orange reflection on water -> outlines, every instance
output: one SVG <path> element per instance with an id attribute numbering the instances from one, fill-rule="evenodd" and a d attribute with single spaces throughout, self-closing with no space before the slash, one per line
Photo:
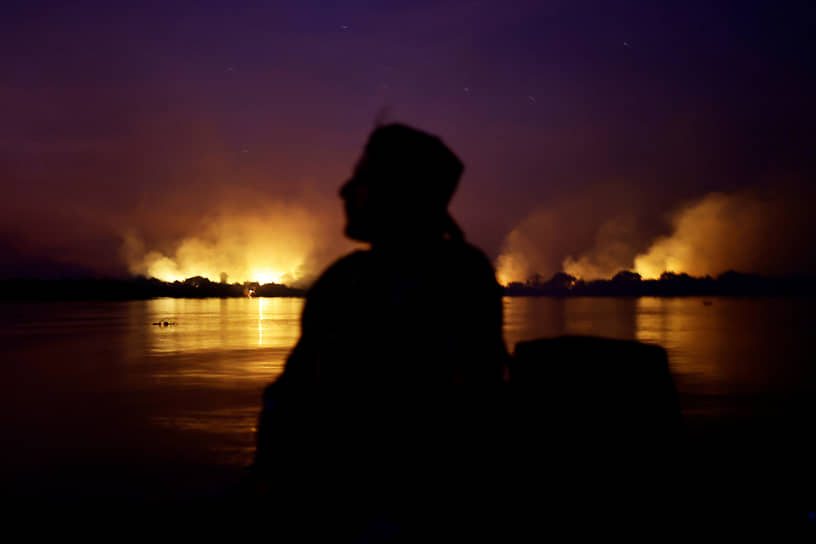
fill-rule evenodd
<path id="1" fill-rule="evenodd" d="M 792 299 L 726 298 L 705 299 L 692 298 L 504 298 L 504 338 L 511 353 L 519 341 L 563 335 L 591 335 L 653 343 L 665 348 L 685 413 L 708 416 L 743 410 L 744 400 L 754 394 L 790 388 L 804 369 L 803 326 L 810 311 L 808 305 Z M 213 435 L 212 443 L 229 443 L 234 450 L 219 453 L 250 459 L 262 389 L 281 373 L 287 356 L 299 338 L 303 299 L 238 298 L 193 300 L 165 299 L 143 302 L 145 310 L 133 324 L 133 330 L 141 330 L 144 337 L 133 337 L 133 350 L 145 349 L 142 372 L 152 380 L 150 387 L 171 391 L 173 411 L 155 421 L 163 427 Z M 779 346 L 789 346 L 785 360 L 779 362 Z M 176 324 L 165 327 L 145 325 L 163 320 Z M 179 390 L 192 398 L 176 402 Z"/>
<path id="2" fill-rule="evenodd" d="M 264 298 L 258 298 L 258 309 L 259 313 L 258 326 L 258 344 L 259 346 L 263 345 L 263 321 L 264 317 L 263 314 L 263 310 Z"/>
<path id="3" fill-rule="evenodd" d="M 217 379 L 247 380 L 258 379 L 270 381 L 280 373 L 287 356 L 300 334 L 300 315 L 304 300 L 296 298 L 165 299 L 146 301 L 148 317 L 152 322 L 167 321 L 174 324 L 167 326 L 154 326 L 148 336 L 146 349 L 150 357 L 165 357 L 168 362 L 178 361 L 184 364 L 169 364 L 155 377 L 166 378 L 175 377 L 188 380 Z"/>
<path id="4" fill-rule="evenodd" d="M 511 353 L 519 341 L 563 335 L 590 335 L 632 340 L 659 345 L 667 351 L 672 372 L 680 392 L 713 402 L 723 395 L 763 390 L 778 382 L 777 389 L 784 390 L 793 379 L 783 373 L 793 373 L 799 364 L 773 364 L 778 357 L 777 347 L 784 339 L 791 345 L 802 344 L 802 319 L 795 320 L 790 316 L 799 314 L 806 305 L 792 299 L 730 298 L 723 297 L 631 298 L 504 298 L 505 338 Z M 797 348 L 793 353 L 804 351 Z"/>
<path id="5" fill-rule="evenodd" d="M 636 301 L 630 298 L 562 298 L 540 297 L 505 297 L 503 301 L 504 315 L 504 336 L 509 351 L 513 353 L 516 343 L 546 337 L 553 337 L 563 335 L 588 335 L 631 340 L 636 337 L 635 324 Z"/>
<path id="6" fill-rule="evenodd" d="M 171 411 L 151 417 L 155 425 L 184 435 L 191 434 L 203 437 L 210 453 L 224 462 L 245 465 L 250 462 L 254 451 L 254 434 L 261 403 L 261 390 L 280 375 L 288 355 L 300 336 L 300 317 L 304 299 L 255 297 L 220 299 L 158 299 L 145 301 L 145 314 L 140 319 L 150 323 L 167 321 L 173 325 L 151 327 L 144 338 L 145 364 L 153 388 L 170 391 L 178 406 Z"/>
<path id="7" fill-rule="evenodd" d="M 669 351 L 673 372 L 688 379 L 713 385 L 723 379 L 729 373 L 723 363 L 727 358 L 723 357 L 725 349 L 732 349 L 733 337 L 723 335 L 723 307 L 733 305 L 729 299 L 718 299 L 716 305 L 706 306 L 700 297 L 669 298 L 646 297 L 637 299 L 636 326 L 636 339 L 641 342 L 659 345 Z"/>

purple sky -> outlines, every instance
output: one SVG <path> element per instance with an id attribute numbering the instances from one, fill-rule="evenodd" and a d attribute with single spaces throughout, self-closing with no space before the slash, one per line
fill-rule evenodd
<path id="1" fill-rule="evenodd" d="M 4 197 L 0 205 L 0 275 L 127 274 L 121 246 L 127 233 L 136 233 L 148 248 L 171 254 L 180 241 L 195 234 L 211 214 L 243 209 L 261 215 L 268 206 L 297 205 L 320 215 L 333 206 L 337 188 L 349 172 L 378 114 L 439 134 L 464 160 L 467 169 L 452 207 L 469 238 L 496 259 L 508 235 L 535 212 L 569 198 L 595 202 L 586 216 L 565 218 L 554 262 L 589 251 L 605 218 L 629 213 L 638 225 L 632 251 L 645 251 L 656 237 L 672 233 L 667 214 L 714 191 L 777 190 L 801 202 L 814 177 L 816 71 L 813 60 L 816 13 L 810 2 L 427 2 L 132 2 L 29 2 L 5 3 L 0 18 L 0 180 Z M 814 252 L 803 244 L 787 271 L 809 274 Z M 768 247 L 790 244 L 769 234 Z"/>

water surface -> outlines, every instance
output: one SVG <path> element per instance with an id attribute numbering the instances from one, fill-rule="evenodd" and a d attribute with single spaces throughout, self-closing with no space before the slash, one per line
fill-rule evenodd
<path id="1" fill-rule="evenodd" d="M 0 410 L 4 442 L 2 474 L 6 493 L 19 495 L 116 494 L 127 488 L 138 494 L 212 492 L 251 462 L 261 391 L 281 373 L 287 354 L 298 339 L 302 298 L 251 299 L 158 299 L 145 301 L 0 304 L 0 340 L 3 350 Z M 703 427 L 729 421 L 746 422 L 798 422 L 812 412 L 814 351 L 808 340 L 813 302 L 805 298 L 505 298 L 505 339 L 510 350 L 520 341 L 564 334 L 583 334 L 635 340 L 662 345 L 667 351 L 686 420 Z M 797 436 L 778 436 L 779 448 L 798 448 L 799 455 L 807 452 Z"/>

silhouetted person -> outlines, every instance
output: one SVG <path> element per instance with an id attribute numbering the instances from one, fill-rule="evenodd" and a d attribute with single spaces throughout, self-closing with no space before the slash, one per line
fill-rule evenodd
<path id="1" fill-rule="evenodd" d="M 466 240 L 446 209 L 464 169 L 461 162 L 437 137 L 394 123 L 374 130 L 351 178 L 340 189 L 347 216 L 346 236 L 370 244 L 370 249 L 352 252 L 329 267 L 309 291 L 302 317 L 302 335 L 278 380 L 267 388 L 259 432 L 255 469 L 266 497 L 295 515 L 312 516 L 313 523 L 337 524 L 338 532 L 380 524 L 382 531 L 399 530 L 400 534 L 444 519 L 452 526 L 457 515 L 468 516 L 467 497 L 474 499 L 492 478 L 486 465 L 493 462 L 499 416 L 495 406 L 502 387 L 507 355 L 502 336 L 502 293 L 489 260 Z"/>

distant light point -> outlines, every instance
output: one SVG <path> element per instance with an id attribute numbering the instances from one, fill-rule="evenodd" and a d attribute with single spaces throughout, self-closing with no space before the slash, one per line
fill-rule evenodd
<path id="1" fill-rule="evenodd" d="M 231 72 L 232 70 L 233 72 L 233 67 L 229 66 L 231 67 L 227 67 L 226 70 Z"/>
<path id="2" fill-rule="evenodd" d="M 463 90 L 465 93 L 469 93 L 470 92 L 470 88 L 468 87 L 464 87 Z"/>
<path id="3" fill-rule="evenodd" d="M 536 104 L 537 102 L 534 96 L 529 95 L 531 96 L 528 96 L 529 101 L 533 104 Z"/>
<path id="4" fill-rule="evenodd" d="M 626 41 L 623 42 L 624 47 L 631 47 L 629 43 Z"/>
<path id="5" fill-rule="evenodd" d="M 347 31 L 349 30 L 349 26 L 347 25 L 341 25 L 340 28 L 343 31 Z"/>

